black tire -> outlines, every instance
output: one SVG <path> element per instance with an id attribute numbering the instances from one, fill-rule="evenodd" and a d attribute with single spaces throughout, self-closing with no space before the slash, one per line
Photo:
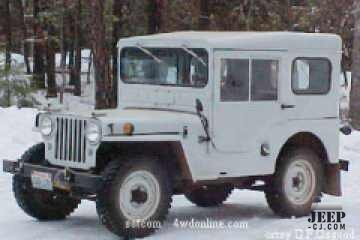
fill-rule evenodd
<path id="1" fill-rule="evenodd" d="M 185 193 L 185 197 L 191 202 L 200 207 L 214 207 L 219 206 L 225 202 L 230 195 L 233 190 L 233 187 L 229 185 L 209 185 L 211 186 L 206 186 L 197 188 L 189 192 Z"/>
<path id="2" fill-rule="evenodd" d="M 18 205 L 28 215 L 39 220 L 60 220 L 64 219 L 72 213 L 77 208 L 80 203 L 80 201 L 61 194 L 35 189 L 32 187 L 30 179 L 24 177 L 20 174 L 15 174 L 13 178 L 13 192 Z M 39 165 L 44 164 L 45 160 L 45 147 L 43 143 L 33 146 L 24 153 L 21 158 L 20 161 L 24 163 L 38 164 Z"/>
<path id="3" fill-rule="evenodd" d="M 171 206 L 172 198 L 172 187 L 171 180 L 166 169 L 161 166 L 160 162 L 147 159 L 143 160 L 135 160 L 133 159 L 122 164 L 120 161 L 112 161 L 105 168 L 102 174 L 105 181 L 104 185 L 101 191 L 98 193 L 96 205 L 100 221 L 109 230 L 113 233 L 121 237 L 130 238 L 143 238 L 155 232 L 162 224 L 166 217 Z M 127 177 L 140 171 L 144 171 L 154 177 L 159 186 L 158 203 L 152 206 L 153 212 L 148 218 L 140 220 L 138 225 L 129 225 L 129 223 L 133 224 L 137 221 L 126 216 L 126 215 L 120 206 L 120 192 L 123 191 L 122 184 L 126 183 Z M 147 202 L 148 197 L 147 196 L 143 203 Z M 152 225 L 152 223 L 156 223 L 156 226 Z M 132 195 L 134 190 L 130 192 Z M 132 198 L 130 202 L 133 202 Z"/>
<path id="4" fill-rule="evenodd" d="M 268 204 L 274 213 L 282 217 L 289 218 L 294 216 L 297 217 L 308 216 L 311 212 L 312 204 L 317 201 L 321 193 L 324 175 L 323 165 L 318 155 L 309 149 L 303 148 L 301 149 L 293 149 L 288 151 L 281 157 L 275 173 L 265 193 Z M 290 180 L 286 181 L 286 174 L 290 167 L 296 164 L 300 164 L 299 161 L 305 162 L 309 169 L 309 172 L 313 171 L 311 187 L 304 187 L 309 190 L 305 192 L 303 201 L 296 202 L 296 199 L 292 201 L 290 194 L 287 194 L 285 189 L 286 183 Z M 301 181 L 299 184 L 298 176 L 291 180 L 291 185 L 296 188 L 296 184 L 301 185 Z M 286 186 L 289 186 L 289 182 Z M 305 183 L 304 186 L 308 186 Z"/>

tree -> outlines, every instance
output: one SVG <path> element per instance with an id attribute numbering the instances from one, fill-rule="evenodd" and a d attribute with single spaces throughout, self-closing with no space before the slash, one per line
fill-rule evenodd
<path id="1" fill-rule="evenodd" d="M 209 5 L 209 0 L 200 0 L 200 7 L 199 22 L 199 26 L 200 30 L 208 30 L 210 26 L 210 22 Z"/>
<path id="2" fill-rule="evenodd" d="M 75 36 L 74 40 L 75 50 L 75 63 L 74 76 L 75 88 L 74 95 L 77 96 L 81 96 L 81 56 L 82 58 L 81 51 L 81 24 L 82 20 L 81 16 L 82 12 L 82 4 L 81 0 L 77 0 L 75 10 L 76 11 L 75 18 L 75 25 L 74 30 Z"/>
<path id="3" fill-rule="evenodd" d="M 165 0 L 148 0 L 148 3 L 146 11 L 147 11 L 148 21 L 148 34 L 152 34 L 160 32 L 162 27 L 163 19 L 162 20 L 163 9 L 165 4 Z"/>
<path id="4" fill-rule="evenodd" d="M 94 55 L 95 77 L 96 88 L 95 97 L 96 99 L 95 108 L 100 109 L 108 108 L 114 105 L 114 100 L 112 94 L 112 84 L 111 80 L 110 71 L 109 52 L 106 45 L 106 28 L 104 15 L 105 3 L 103 0 L 90 0 L 91 14 L 92 18 L 91 43 Z"/>
<path id="5" fill-rule="evenodd" d="M 162 24 L 162 31 L 167 32 L 199 29 L 200 13 L 200 9 L 199 0 L 192 0 L 188 1 L 178 0 L 168 0 L 164 5 L 164 9 L 162 14 L 164 19 L 167 19 Z"/>
<path id="6" fill-rule="evenodd" d="M 113 95 L 117 100 L 118 82 L 118 76 L 117 78 L 118 70 L 118 57 L 117 44 L 119 39 L 123 34 L 123 17 L 122 15 L 123 9 L 126 5 L 123 0 L 113 0 L 113 7 L 112 5 L 113 15 L 114 19 L 113 24 L 112 55 L 112 66 L 113 74 L 112 72 L 113 82 Z"/>
<path id="7" fill-rule="evenodd" d="M 352 63 L 352 84 L 350 100 L 350 117 L 352 126 L 356 129 L 360 131 L 360 66 L 360 10 L 360 2 L 356 1 L 354 4 L 355 27 L 354 38 L 353 52 Z"/>
<path id="8" fill-rule="evenodd" d="M 4 17 L 6 21 L 6 23 L 4 24 L 6 39 L 5 61 L 5 68 L 10 69 L 11 64 L 11 60 L 12 42 L 12 24 L 10 10 L 10 0 L 5 0 L 4 3 Z"/>
<path id="9" fill-rule="evenodd" d="M 11 95 L 10 82 L 9 75 L 11 68 L 11 62 L 12 42 L 12 30 L 10 8 L 10 0 L 5 0 L 4 3 L 4 16 L 7 23 L 3 25 L 5 26 L 4 28 L 6 36 L 5 58 L 5 66 L 4 70 L 5 80 L 5 87 L 6 101 L 8 106 L 10 106 L 11 99 Z"/>
<path id="10" fill-rule="evenodd" d="M 75 27 L 73 23 L 74 23 L 74 17 L 69 15 L 66 19 L 67 20 L 68 34 L 67 36 L 69 44 L 68 45 L 69 57 L 69 61 L 70 79 L 69 84 L 71 85 L 75 85 L 76 80 L 75 79 L 75 43 L 74 39 L 75 35 Z"/>
<path id="11" fill-rule="evenodd" d="M 255 0 L 228 1 L 224 0 L 199 0 L 200 2 L 199 6 L 200 10 L 199 17 L 199 23 L 200 29 L 236 31 L 261 31 L 288 30 L 290 9 L 288 0 L 261 1 Z"/>
<path id="12" fill-rule="evenodd" d="M 349 71 L 351 64 L 351 55 L 353 44 L 354 36 L 353 38 L 354 30 L 354 17 L 352 12 L 354 4 L 357 1 L 351 0 L 322 0 L 315 3 L 311 14 L 307 17 L 310 23 L 310 27 L 308 31 L 315 31 L 327 33 L 333 33 L 337 34 L 341 36 L 343 41 L 344 55 L 344 64 Z"/>
<path id="13" fill-rule="evenodd" d="M 44 37 L 39 14 L 40 14 L 40 4 L 39 0 L 33 0 L 33 4 L 34 26 L 34 33 L 35 37 L 34 46 L 34 59 L 33 80 L 34 78 L 33 86 L 37 88 L 45 88 L 45 81 L 44 60 Z"/>
<path id="14" fill-rule="evenodd" d="M 46 64 L 47 86 L 47 97 L 57 97 L 57 88 L 56 83 L 55 68 L 55 64 L 56 34 L 55 27 L 53 21 L 55 20 L 50 17 L 48 17 L 45 24 L 47 33 L 46 42 Z"/>
<path id="15" fill-rule="evenodd" d="M 27 29 L 25 19 L 25 12 L 23 2 L 22 0 L 14 0 L 14 9 L 18 9 L 19 13 L 19 17 L 21 18 L 21 24 L 22 40 L 24 59 L 27 74 L 30 74 L 31 72 L 30 64 L 29 59 L 29 52 L 28 45 L 26 41 L 27 37 Z"/>

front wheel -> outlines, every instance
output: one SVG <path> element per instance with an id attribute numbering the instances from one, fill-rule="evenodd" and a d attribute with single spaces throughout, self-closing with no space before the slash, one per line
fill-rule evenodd
<path id="1" fill-rule="evenodd" d="M 80 203 L 80 201 L 64 194 L 60 194 L 53 192 L 49 192 L 44 190 L 34 189 L 29 178 L 26 178 L 18 173 L 13 176 L 13 190 L 16 201 L 23 211 L 30 216 L 39 220 L 60 220 L 64 219 L 76 209 Z M 45 147 L 42 143 L 33 146 L 23 154 L 20 160 L 21 162 L 39 165 L 44 164 L 45 160 Z"/>
<path id="2" fill-rule="evenodd" d="M 312 205 L 321 194 L 323 178 L 323 167 L 320 158 L 312 151 L 308 149 L 296 149 L 298 150 L 287 151 L 281 158 L 275 174 L 273 177 L 268 189 L 265 192 L 267 201 L 271 209 L 278 215 L 284 217 L 298 217 L 305 216 L 310 214 Z"/>
<path id="3" fill-rule="evenodd" d="M 158 161 L 147 160 L 141 161 L 131 160 L 133 161 L 123 164 L 118 161 L 113 161 L 106 167 L 103 173 L 105 184 L 102 190 L 98 193 L 97 206 L 98 215 L 102 223 L 112 232 L 121 237 L 136 238 L 148 236 L 161 226 L 167 215 L 172 199 L 172 193 L 171 182 L 167 172 Z"/>

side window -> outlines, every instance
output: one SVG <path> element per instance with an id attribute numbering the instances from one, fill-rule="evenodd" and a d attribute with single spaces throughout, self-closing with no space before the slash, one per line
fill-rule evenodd
<path id="1" fill-rule="evenodd" d="M 300 58 L 295 60 L 293 64 L 292 81 L 292 87 L 294 92 L 298 94 L 326 94 L 330 90 L 331 82 L 331 64 L 329 60 L 325 59 L 312 59 Z"/>
<path id="2" fill-rule="evenodd" d="M 249 101 L 249 60 L 241 59 L 222 59 L 221 62 L 221 94 L 220 92 L 221 101 L 227 102 L 236 101 Z"/>
<path id="3" fill-rule="evenodd" d="M 279 61 L 275 60 L 252 60 L 252 70 L 251 93 L 251 101 L 270 101 L 278 99 L 278 93 L 277 88 L 278 90 L 279 66 Z"/>

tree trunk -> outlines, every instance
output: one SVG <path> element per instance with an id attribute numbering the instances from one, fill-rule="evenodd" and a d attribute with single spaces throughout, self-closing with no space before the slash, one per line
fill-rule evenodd
<path id="1" fill-rule="evenodd" d="M 113 0 L 113 17 L 114 15 L 117 19 L 118 20 L 114 23 L 113 30 L 113 35 L 112 56 L 112 67 L 113 75 L 112 73 L 113 83 L 113 95 L 117 100 L 118 84 L 118 51 L 117 44 L 119 39 L 120 39 L 122 31 L 122 12 L 123 4 L 124 4 L 122 0 Z"/>
<path id="2" fill-rule="evenodd" d="M 210 21 L 209 4 L 209 0 L 200 0 L 200 8 L 199 25 L 199 29 L 202 30 L 209 30 L 210 26 Z"/>
<path id="3" fill-rule="evenodd" d="M 352 126 L 356 129 L 360 131 L 360 66 L 360 10 L 360 3 L 356 3 L 354 8 L 355 20 L 353 51 L 352 72 L 352 83 L 350 97 L 350 113 L 349 113 Z"/>
<path id="4" fill-rule="evenodd" d="M 65 39 L 61 39 L 61 43 L 62 47 L 61 52 L 61 58 L 60 67 L 65 69 L 67 65 L 68 61 L 67 63 L 68 51 L 67 43 Z M 61 34 L 61 38 L 66 38 L 62 36 L 64 34 Z"/>
<path id="5" fill-rule="evenodd" d="M 295 30 L 294 29 L 295 22 L 293 8 L 290 0 L 288 2 L 288 8 L 287 13 L 288 11 L 288 17 L 287 15 L 288 23 L 287 21 L 288 25 L 287 27 L 288 29 L 286 30 L 291 31 Z"/>
<path id="6" fill-rule="evenodd" d="M 5 0 L 4 3 L 4 15 L 5 20 L 4 29 L 6 37 L 6 41 L 5 58 L 5 66 L 7 72 L 10 68 L 11 64 L 11 60 L 12 42 L 12 30 L 10 8 L 10 0 Z"/>
<path id="7" fill-rule="evenodd" d="M 29 74 L 31 73 L 31 69 L 29 59 L 29 52 L 28 45 L 26 41 L 27 37 L 27 29 L 25 21 L 25 15 L 23 1 L 21 0 L 15 0 L 14 2 L 16 10 L 17 9 L 19 9 L 19 13 L 21 18 L 21 27 L 23 42 L 23 48 L 24 60 L 27 74 Z"/>
<path id="8" fill-rule="evenodd" d="M 44 89 L 45 87 L 45 82 L 44 61 L 44 52 L 43 48 L 44 44 L 43 41 L 44 39 L 39 17 L 40 8 L 39 4 L 39 0 L 33 0 L 33 8 L 34 22 L 35 20 L 34 27 L 34 34 L 37 41 L 35 41 L 34 46 L 34 60 L 33 79 L 33 83 L 32 85 L 37 88 L 41 88 Z"/>
<path id="9" fill-rule="evenodd" d="M 156 0 L 148 0 L 148 3 L 146 11 L 147 11 L 148 25 L 148 32 L 149 34 L 153 34 L 157 32 L 157 24 L 155 14 L 156 16 Z"/>
<path id="10" fill-rule="evenodd" d="M 82 5 L 81 0 L 77 0 L 76 8 L 75 21 L 75 26 L 74 30 L 75 36 L 74 42 L 76 55 L 75 53 L 75 59 L 74 78 L 75 91 L 74 94 L 76 96 L 81 96 L 81 57 L 82 59 L 81 50 L 81 21 Z"/>
<path id="11" fill-rule="evenodd" d="M 75 59 L 75 55 L 74 50 L 75 52 L 74 32 L 75 32 L 74 27 L 72 23 L 74 18 L 70 17 L 71 18 L 67 19 L 70 24 L 69 31 L 69 64 L 70 76 L 69 85 L 75 85 L 75 65 L 74 61 Z"/>
<path id="12" fill-rule="evenodd" d="M 111 106 L 114 101 L 112 98 L 112 85 L 109 70 L 110 65 L 108 56 L 109 54 L 108 50 L 106 47 L 106 38 L 104 12 L 104 6 L 105 4 L 103 0 L 90 0 L 91 12 L 92 19 L 91 36 L 91 43 L 94 54 L 95 77 L 96 89 L 95 96 L 96 100 L 95 109 L 102 109 L 111 107 Z"/>
<path id="13" fill-rule="evenodd" d="M 88 68 L 87 77 L 87 84 L 90 84 L 91 82 L 90 78 L 91 76 L 91 70 L 93 59 L 93 52 L 91 48 L 89 58 Z"/>
<path id="14" fill-rule="evenodd" d="M 148 33 L 151 34 L 157 33 L 161 31 L 162 25 L 162 11 L 164 7 L 164 0 L 148 0 L 147 10 L 148 24 Z"/>
<path id="15" fill-rule="evenodd" d="M 57 97 L 56 75 L 55 74 L 55 47 L 56 41 L 54 40 L 56 32 L 53 24 L 51 20 L 46 22 L 47 37 L 46 44 L 46 64 L 47 86 L 47 97 L 53 98 Z"/>
<path id="16" fill-rule="evenodd" d="M 4 24 L 5 26 L 6 43 L 5 56 L 5 79 L 7 83 L 6 97 L 7 105 L 9 108 L 11 105 L 11 84 L 9 76 L 9 72 L 11 68 L 11 61 L 12 41 L 12 32 L 10 8 L 10 0 L 5 0 L 4 3 L 5 4 L 4 9 L 4 15 L 7 24 Z"/>
<path id="17" fill-rule="evenodd" d="M 65 4 L 66 6 L 65 0 L 61 0 L 60 15 L 61 13 L 60 20 L 60 41 L 61 61 L 61 67 L 60 65 L 61 71 L 61 77 L 62 81 L 60 89 L 60 94 L 59 101 L 60 99 L 60 104 L 63 104 L 64 92 L 65 85 L 66 79 L 65 69 L 66 69 L 67 49 L 67 43 L 65 35 L 66 28 L 65 17 Z"/>
<path id="18" fill-rule="evenodd" d="M 49 35 L 48 37 L 47 44 L 47 57 L 46 55 L 47 61 L 46 69 L 47 75 L 47 83 L 48 87 L 47 92 L 47 97 L 56 98 L 57 96 L 56 78 L 55 73 L 55 57 L 54 44 L 53 36 Z"/>

